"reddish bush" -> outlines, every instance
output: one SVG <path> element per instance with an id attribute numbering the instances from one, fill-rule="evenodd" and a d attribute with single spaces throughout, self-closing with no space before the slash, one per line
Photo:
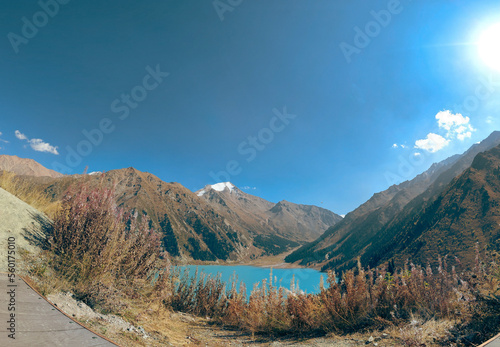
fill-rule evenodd
<path id="1" fill-rule="evenodd" d="M 56 257 L 54 263 L 55 268 L 65 276 L 70 282 L 75 284 L 84 295 L 97 295 L 101 292 L 108 293 L 117 293 L 117 287 L 126 288 L 136 281 L 143 281 L 153 274 L 160 256 L 160 237 L 158 233 L 148 227 L 148 221 L 145 215 L 141 219 L 116 207 L 114 195 L 114 189 L 109 189 L 101 185 L 93 187 L 86 183 L 82 183 L 69 189 L 64 198 L 61 208 L 55 216 L 52 235 L 49 240 L 50 246 Z"/>

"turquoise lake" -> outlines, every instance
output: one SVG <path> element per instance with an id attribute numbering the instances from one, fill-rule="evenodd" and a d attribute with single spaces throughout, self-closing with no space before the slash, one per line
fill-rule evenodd
<path id="1" fill-rule="evenodd" d="M 198 273 L 215 275 L 220 274 L 222 281 L 227 282 L 236 274 L 238 277 L 238 283 L 243 280 L 247 289 L 247 295 L 248 297 L 255 283 L 260 282 L 260 287 L 262 284 L 262 280 L 265 279 L 269 282 L 271 268 L 267 268 L 242 265 L 231 266 L 213 265 L 189 265 L 185 266 L 179 266 L 180 269 L 187 269 L 192 277 L 198 267 Z M 272 268 L 273 280 L 276 277 L 278 285 L 281 280 L 281 286 L 289 290 L 293 275 L 300 290 L 307 293 L 319 293 L 320 279 L 322 275 L 326 287 L 326 274 L 313 269 L 298 268 L 290 269 L 278 269 Z"/>

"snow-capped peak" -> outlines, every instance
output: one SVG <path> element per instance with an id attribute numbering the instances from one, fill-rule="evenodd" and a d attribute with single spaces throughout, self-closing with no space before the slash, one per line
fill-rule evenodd
<path id="1" fill-rule="evenodd" d="M 234 188 L 234 184 L 233 186 L 230 182 L 223 182 L 212 185 L 211 184 L 211 188 L 217 191 L 222 191 L 226 188 L 228 188 L 231 192 Z"/>
<path id="2" fill-rule="evenodd" d="M 208 191 L 206 190 L 212 189 L 221 192 L 228 188 L 231 193 L 235 187 L 234 185 L 229 182 L 222 182 L 216 184 L 207 186 L 203 189 L 198 192 L 197 194 L 198 196 L 202 196 Z"/>

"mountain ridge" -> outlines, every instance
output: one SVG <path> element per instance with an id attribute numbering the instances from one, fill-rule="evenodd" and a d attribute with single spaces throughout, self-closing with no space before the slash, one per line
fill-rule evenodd
<path id="1" fill-rule="evenodd" d="M 480 143 L 474 145 L 461 155 L 453 156 L 433 165 L 427 170 L 413 179 L 390 187 L 386 190 L 375 194 L 366 202 L 345 217 L 341 222 L 330 228 L 319 238 L 313 242 L 302 247 L 286 257 L 285 262 L 299 262 L 303 265 L 311 265 L 318 266 L 325 270 L 331 269 L 344 270 L 356 266 L 356 257 L 361 256 L 368 246 L 376 240 L 378 233 L 393 219 L 407 207 L 410 202 L 420 199 L 421 204 L 433 196 L 440 193 L 451 180 L 468 168 L 478 153 L 492 148 L 500 143 L 500 132 L 495 131 Z"/>
<path id="2" fill-rule="evenodd" d="M 19 175 L 27 175 L 41 177 L 49 177 L 54 178 L 63 177 L 64 175 L 53 170 L 48 169 L 34 160 L 29 158 L 21 158 L 15 155 L 14 156 L 8 155 L 0 155 L 0 170 L 9 171 Z"/>
<path id="3" fill-rule="evenodd" d="M 318 237 L 322 232 L 342 219 L 339 215 L 317 206 L 297 204 L 282 200 L 277 203 L 273 203 L 261 198 L 244 192 L 229 182 L 208 185 L 195 193 L 207 201 L 233 225 L 241 225 L 253 232 L 260 234 L 264 237 L 272 232 L 278 236 L 300 244 L 306 241 L 311 241 Z M 300 239 L 296 235 L 301 235 Z"/>
<path id="4" fill-rule="evenodd" d="M 400 265 L 408 258 L 414 262 L 421 262 L 428 259 L 435 262 L 438 255 L 452 254 L 468 265 L 474 264 L 475 253 L 474 249 L 476 244 L 482 249 L 487 249 L 496 251 L 500 249 L 500 145 L 487 151 L 478 153 L 469 167 L 446 186 L 441 193 L 422 204 L 416 206 L 418 213 L 404 213 L 387 225 L 380 237 L 367 251 L 366 255 L 362 259 L 367 263 L 373 265 L 392 259 Z"/>

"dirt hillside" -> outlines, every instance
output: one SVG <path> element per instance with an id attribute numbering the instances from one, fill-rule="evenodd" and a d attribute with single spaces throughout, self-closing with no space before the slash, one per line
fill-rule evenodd
<path id="1" fill-rule="evenodd" d="M 16 258 L 19 259 L 19 250 L 24 249 L 36 254 L 40 249 L 40 241 L 45 238 L 45 231 L 48 226 L 50 221 L 45 215 L 6 191 L 0 187 L 0 271 L 7 271 L 7 255 L 9 244 L 9 238 L 14 238 L 16 254 Z"/>

